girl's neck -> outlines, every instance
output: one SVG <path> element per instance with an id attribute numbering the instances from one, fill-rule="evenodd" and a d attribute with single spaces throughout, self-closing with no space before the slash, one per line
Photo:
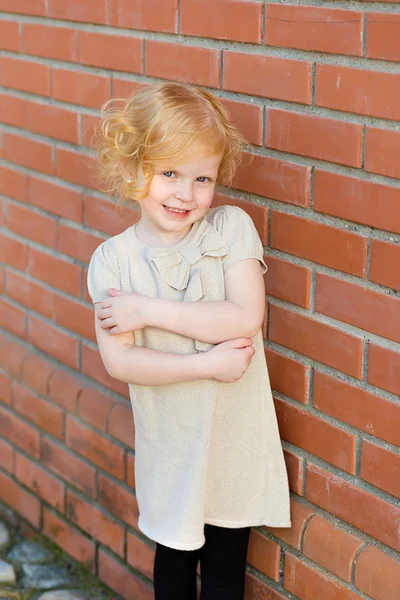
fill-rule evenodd
<path id="1" fill-rule="evenodd" d="M 175 232 L 167 232 L 154 231 L 150 224 L 146 220 L 142 215 L 135 227 L 135 233 L 139 240 L 146 245 L 153 247 L 167 248 L 168 247 L 173 246 L 185 238 L 190 232 L 195 223 L 190 225 L 185 231 Z"/>

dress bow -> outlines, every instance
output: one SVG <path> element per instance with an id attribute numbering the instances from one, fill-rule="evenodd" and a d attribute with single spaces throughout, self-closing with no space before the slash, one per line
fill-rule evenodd
<path id="1" fill-rule="evenodd" d="M 227 244 L 215 228 L 204 218 L 190 242 L 174 249 L 164 249 L 153 251 L 151 258 L 163 279 L 173 288 L 177 290 L 186 290 L 183 300 L 190 301 L 198 301 L 204 296 L 200 268 L 194 269 L 192 268 L 203 256 L 222 257 L 228 254 L 228 249 Z"/>

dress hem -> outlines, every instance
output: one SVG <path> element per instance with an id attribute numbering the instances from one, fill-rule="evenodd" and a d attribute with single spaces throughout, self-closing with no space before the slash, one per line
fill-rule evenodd
<path id="1" fill-rule="evenodd" d="M 277 528 L 282 527 L 288 528 L 292 526 L 291 521 L 281 521 L 270 523 L 268 519 L 263 519 L 238 522 L 233 522 L 214 519 L 205 519 L 204 523 L 221 527 L 231 528 L 238 528 L 264 526 Z M 205 539 L 204 535 L 201 542 L 184 543 L 177 541 L 173 541 L 167 540 L 157 535 L 152 534 L 149 528 L 140 521 L 138 523 L 138 527 L 142 533 L 155 542 L 174 549 L 188 551 L 200 549 L 205 544 Z"/>

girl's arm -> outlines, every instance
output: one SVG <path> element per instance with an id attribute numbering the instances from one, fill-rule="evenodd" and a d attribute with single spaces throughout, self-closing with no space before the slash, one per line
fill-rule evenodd
<path id="1" fill-rule="evenodd" d="M 108 331 L 103 329 L 97 316 L 101 308 L 101 304 L 95 303 L 95 323 L 96 335 L 101 356 L 104 365 L 109 375 L 123 382 L 146 386 L 163 385 L 203 379 L 215 379 L 219 381 L 230 382 L 236 381 L 243 375 L 251 361 L 254 351 L 251 340 L 241 339 L 218 347 L 207 353 L 192 354 L 186 355 L 160 352 L 155 350 L 135 346 L 133 333 L 128 333 L 112 336 Z"/>
<path id="2" fill-rule="evenodd" d="M 208 343 L 216 344 L 239 337 L 254 337 L 260 329 L 265 315 L 265 288 L 260 263 L 257 259 L 249 258 L 234 264 L 225 272 L 225 286 L 226 300 L 213 302 L 177 302 L 165 300 L 150 301 L 148 305 L 148 325 L 160 328 Z"/>
<path id="3" fill-rule="evenodd" d="M 122 334 L 150 326 L 173 332 L 203 342 L 214 344 L 241 337 L 253 338 L 260 330 L 265 314 L 265 289 L 259 259 L 249 258 L 234 264 L 227 269 L 225 276 L 225 288 L 226 300 L 211 302 L 183 302 L 149 298 L 139 294 L 122 292 L 112 289 L 110 291 L 112 297 L 104 300 L 98 314 L 102 328 L 109 330 L 111 334 Z"/>

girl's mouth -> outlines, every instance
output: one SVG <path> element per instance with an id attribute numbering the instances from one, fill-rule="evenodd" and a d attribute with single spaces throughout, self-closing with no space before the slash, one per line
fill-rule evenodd
<path id="1" fill-rule="evenodd" d="M 191 211 L 189 210 L 173 208 L 163 205 L 169 215 L 173 216 L 175 218 L 183 218 L 187 216 Z"/>

